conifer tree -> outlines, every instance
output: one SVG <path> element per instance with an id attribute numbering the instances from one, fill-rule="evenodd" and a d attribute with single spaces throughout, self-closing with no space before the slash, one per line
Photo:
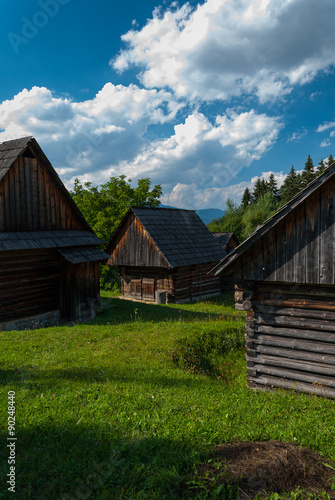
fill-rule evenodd
<path id="1" fill-rule="evenodd" d="M 302 173 L 302 188 L 306 187 L 316 176 L 315 170 L 314 169 L 314 165 L 310 155 L 309 155 L 307 160 L 305 164 L 304 170 Z"/>
<path id="2" fill-rule="evenodd" d="M 243 207 L 245 208 L 250 204 L 252 200 L 252 196 L 248 187 L 246 187 L 243 195 L 242 200 L 241 202 Z"/>
<path id="3" fill-rule="evenodd" d="M 333 157 L 331 153 L 328 159 L 328 166 L 330 166 L 333 162 L 334 164 L 335 159 Z"/>
<path id="4" fill-rule="evenodd" d="M 291 199 L 294 196 L 299 192 L 301 187 L 300 184 L 300 176 L 296 173 L 293 164 L 290 171 L 290 172 L 285 179 L 285 180 L 283 184 L 280 189 L 280 193 L 281 199 L 282 204 L 288 203 Z"/>
<path id="5" fill-rule="evenodd" d="M 276 180 L 275 181 L 274 175 L 272 172 L 267 183 L 268 188 L 268 192 L 269 190 L 273 195 L 274 196 L 278 196 L 279 192 Z"/>
<path id="6" fill-rule="evenodd" d="M 317 175 L 321 175 L 324 171 L 326 167 L 323 159 L 321 159 L 320 163 L 319 161 L 319 166 L 317 168 Z"/>

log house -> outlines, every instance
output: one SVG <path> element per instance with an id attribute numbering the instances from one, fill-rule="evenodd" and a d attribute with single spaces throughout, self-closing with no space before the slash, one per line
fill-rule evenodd
<path id="1" fill-rule="evenodd" d="M 210 270 L 226 253 L 199 217 L 195 211 L 167 208 L 148 208 L 134 207 L 129 210 L 112 236 L 105 250 L 110 257 L 107 263 L 119 266 L 119 273 L 121 277 L 121 290 L 124 297 L 141 301 L 167 303 L 175 302 L 180 303 L 200 300 L 220 294 L 220 278 L 209 275 Z"/>
<path id="2" fill-rule="evenodd" d="M 234 275 L 236 309 L 247 310 L 246 335 L 247 380 L 249 387 L 258 389 L 273 388 L 290 388 L 335 399 L 335 203 L 335 162 L 261 226 L 212 270 L 214 276 Z"/>
<path id="3" fill-rule="evenodd" d="M 106 255 L 98 248 L 103 242 L 97 237 L 82 215 L 54 169 L 34 138 L 28 137 L 0 143 L 0 329 L 15 329 L 15 322 L 22 326 L 38 324 L 41 316 L 45 316 L 51 320 L 72 321 L 86 320 L 93 317 L 100 302 L 98 262 L 106 260 Z"/>

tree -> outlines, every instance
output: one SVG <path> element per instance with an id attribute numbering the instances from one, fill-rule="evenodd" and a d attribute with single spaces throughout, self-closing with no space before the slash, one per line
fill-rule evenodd
<path id="1" fill-rule="evenodd" d="M 162 194 L 162 189 L 160 185 L 155 185 L 150 191 L 151 183 L 150 178 L 138 179 L 136 187 L 132 187 L 130 179 L 126 180 L 126 176 L 122 175 L 118 177 L 111 177 L 108 182 L 97 187 L 86 181 L 83 186 L 77 178 L 74 182 L 74 188 L 71 194 L 75 202 L 87 221 L 98 236 L 107 243 L 113 232 L 118 226 L 128 209 L 132 206 L 137 206 L 156 207 L 160 205 L 160 198 Z M 119 282 L 116 268 L 113 266 L 106 266 L 100 265 L 100 284 L 103 289 L 112 289 Z"/>
<path id="2" fill-rule="evenodd" d="M 250 204 L 252 200 L 252 196 L 248 187 L 246 187 L 243 195 L 241 203 L 242 203 L 243 208 L 245 208 Z"/>
<path id="3" fill-rule="evenodd" d="M 162 190 L 160 185 L 155 186 L 150 191 L 151 182 L 149 178 L 139 179 L 136 187 L 132 187 L 130 179 L 126 180 L 126 176 L 122 175 L 118 177 L 111 177 L 108 182 L 97 187 L 88 182 L 82 185 L 78 179 L 75 179 L 74 188 L 71 194 L 78 207 L 97 235 L 106 242 L 110 239 L 112 233 L 117 227 L 128 209 L 132 206 L 139 206 L 156 207 L 160 205 L 160 198 L 162 194 Z"/>
<path id="4" fill-rule="evenodd" d="M 267 190 L 273 194 L 273 196 L 278 196 L 279 194 L 278 186 L 273 173 L 272 172 L 267 183 Z"/>
<path id="5" fill-rule="evenodd" d="M 265 195 L 268 190 L 268 187 L 266 182 L 263 177 L 261 180 L 260 178 L 256 181 L 252 195 L 253 202 L 255 203 Z"/>
<path id="6" fill-rule="evenodd" d="M 279 201 L 275 198 L 271 192 L 268 192 L 261 198 L 255 203 L 248 206 L 244 212 L 241 222 L 242 228 L 242 239 L 246 238 L 261 224 L 262 224 L 277 211 L 279 207 Z"/>
<path id="7" fill-rule="evenodd" d="M 284 204 L 288 203 L 292 198 L 294 196 L 301 190 L 300 180 L 300 176 L 296 173 L 293 164 L 290 171 L 285 180 L 283 184 L 280 189 L 280 193 L 281 203 Z"/>
<path id="8" fill-rule="evenodd" d="M 317 175 L 321 175 L 324 171 L 326 167 L 323 159 L 321 159 L 320 163 L 319 161 L 319 166 L 317 168 Z"/>
<path id="9" fill-rule="evenodd" d="M 302 183 L 302 188 L 306 187 L 317 175 L 317 174 L 314 169 L 314 165 L 310 155 L 309 155 L 307 160 L 305 164 L 304 170 L 301 177 Z"/>
<path id="10" fill-rule="evenodd" d="M 331 153 L 328 159 L 328 166 L 330 166 L 333 162 L 334 164 L 335 159 L 333 157 Z"/>
<path id="11" fill-rule="evenodd" d="M 241 223 L 244 210 L 243 206 L 238 206 L 233 200 L 229 198 L 226 202 L 225 212 L 225 216 L 213 220 L 209 223 L 207 227 L 213 232 L 234 232 L 234 233 L 240 241 L 242 232 L 242 228 Z"/>

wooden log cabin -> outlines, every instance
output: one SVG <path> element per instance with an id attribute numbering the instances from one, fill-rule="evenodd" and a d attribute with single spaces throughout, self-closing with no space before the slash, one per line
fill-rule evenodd
<path id="1" fill-rule="evenodd" d="M 54 169 L 34 138 L 29 137 L 0 143 L 0 329 L 8 329 L 42 323 L 42 318 L 52 322 L 86 320 L 93 317 L 100 302 L 98 263 L 108 257 L 98 248 L 103 242 L 97 237 L 82 215 Z"/>
<path id="2" fill-rule="evenodd" d="M 179 303 L 199 300 L 220 294 L 220 278 L 214 277 L 208 274 L 210 270 L 226 253 L 199 217 L 195 211 L 167 208 L 146 208 L 134 207 L 129 210 L 112 236 L 105 250 L 110 257 L 108 263 L 119 266 L 119 273 L 121 277 L 121 290 L 124 297 L 142 301 L 166 303 L 174 302 Z"/>
<path id="3" fill-rule="evenodd" d="M 335 244 L 335 162 L 317 178 L 261 226 L 212 270 L 214 276 L 233 274 L 236 282 L 235 291 L 236 308 L 247 311 L 246 329 L 247 381 L 250 388 L 291 388 L 301 391 L 335 398 L 335 262 L 334 258 Z"/>

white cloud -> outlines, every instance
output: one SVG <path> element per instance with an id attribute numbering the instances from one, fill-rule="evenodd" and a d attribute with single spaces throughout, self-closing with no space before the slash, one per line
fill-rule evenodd
<path id="1" fill-rule="evenodd" d="M 321 4 L 311 0 L 208 0 L 193 10 L 189 4 L 163 12 L 160 8 L 155 10 L 152 17 L 142 29 L 129 31 L 122 38 L 128 47 L 110 62 L 117 71 L 124 71 L 133 65 L 142 68 L 140 75 L 141 82 L 148 88 L 162 88 L 169 86 L 180 96 L 186 96 L 190 99 L 213 100 L 246 94 L 257 95 L 260 101 L 264 102 L 289 93 L 293 85 L 311 81 L 319 71 L 326 70 L 335 63 L 333 19 L 333 0 L 323 0 Z"/>
<path id="2" fill-rule="evenodd" d="M 320 145 L 320 147 L 328 147 L 332 144 L 331 143 L 329 139 L 326 139 L 322 141 Z"/>
<path id="3" fill-rule="evenodd" d="M 318 126 L 317 131 L 318 132 L 323 132 L 329 129 L 334 128 L 335 128 L 335 121 L 333 122 L 326 122 L 321 125 Z"/>
<path id="4" fill-rule="evenodd" d="M 253 177 L 249 181 L 245 181 L 235 184 L 230 184 L 229 187 L 220 187 L 200 188 L 196 183 L 188 184 L 177 183 L 171 191 L 166 192 L 162 198 L 162 203 L 181 208 L 193 209 L 218 208 L 224 210 L 228 198 L 232 199 L 238 206 L 241 202 L 243 194 L 246 188 L 252 191 L 257 180 L 263 178 L 267 181 L 272 173 L 273 174 L 279 188 L 283 183 L 287 175 L 282 172 L 277 172 L 269 171 L 267 172 L 262 172 L 262 175 Z"/>
<path id="5" fill-rule="evenodd" d="M 51 157 L 55 167 L 60 168 L 62 173 L 68 177 L 72 171 L 72 176 L 84 175 L 126 160 L 132 160 L 147 144 L 143 137 L 149 124 L 161 124 L 174 119 L 181 106 L 168 91 L 139 89 L 135 84 L 128 87 L 107 83 L 94 99 L 79 102 L 75 102 L 65 98 L 56 98 L 49 89 L 42 87 L 34 87 L 30 90 L 25 89 L 10 100 L 0 103 L 0 129 L 5 129 L 0 134 L 0 141 L 31 135 L 35 136 Z"/>

